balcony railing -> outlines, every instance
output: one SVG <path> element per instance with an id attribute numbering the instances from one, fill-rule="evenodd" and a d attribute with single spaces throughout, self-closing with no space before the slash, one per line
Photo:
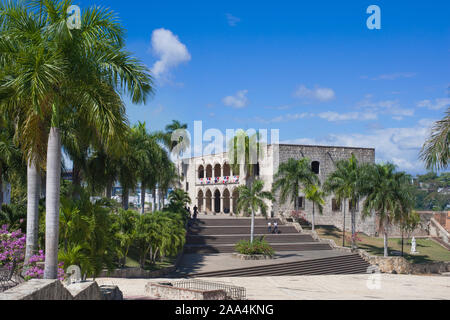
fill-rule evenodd
<path id="1" fill-rule="evenodd" d="M 224 176 L 222 177 L 221 177 L 201 178 L 197 179 L 197 185 L 208 185 L 227 184 L 238 184 L 240 180 L 239 176 Z"/>

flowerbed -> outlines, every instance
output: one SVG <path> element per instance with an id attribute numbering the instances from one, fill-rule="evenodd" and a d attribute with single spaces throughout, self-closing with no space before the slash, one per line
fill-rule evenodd
<path id="1" fill-rule="evenodd" d="M 262 255 L 273 256 L 274 254 L 274 250 L 264 238 L 259 238 L 261 239 L 254 239 L 253 243 L 248 240 L 242 240 L 238 242 L 235 246 L 235 249 L 238 253 L 248 255 Z"/>

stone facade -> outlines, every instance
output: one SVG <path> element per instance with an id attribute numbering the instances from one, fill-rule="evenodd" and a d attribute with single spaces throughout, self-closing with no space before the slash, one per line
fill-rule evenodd
<path id="1" fill-rule="evenodd" d="M 228 156 L 226 152 L 220 154 L 208 155 L 186 159 L 181 166 L 183 179 L 181 187 L 188 192 L 193 201 L 192 206 L 196 205 L 201 213 L 212 214 L 219 214 L 236 213 L 237 193 L 237 187 L 247 182 L 243 175 L 244 169 L 242 165 L 238 171 L 234 173 L 229 164 Z M 324 183 L 328 175 L 335 170 L 335 163 L 340 160 L 350 158 L 353 153 L 360 163 L 375 163 L 375 150 L 370 148 L 360 148 L 304 145 L 275 144 L 266 146 L 263 151 L 262 159 L 258 162 L 259 172 L 258 178 L 264 181 L 265 190 L 271 190 L 273 182 L 273 176 L 277 171 L 280 164 L 291 158 L 297 159 L 310 158 L 312 168 L 316 170 L 322 184 Z M 316 224 L 333 225 L 342 229 L 343 225 L 343 206 L 339 208 L 333 207 L 333 196 L 327 196 L 322 216 L 316 209 L 315 218 Z M 375 217 L 371 216 L 365 219 L 361 217 L 362 200 L 357 204 L 356 221 L 356 228 L 358 232 L 363 232 L 369 235 L 374 235 L 376 231 L 376 224 Z M 282 204 L 278 200 L 273 203 L 268 202 L 269 212 L 272 217 L 288 216 L 294 209 L 294 202 Z M 305 212 L 306 219 L 311 221 L 312 211 L 312 203 L 304 199 L 304 194 L 300 193 L 299 197 L 302 204 L 301 210 Z M 345 207 L 346 215 L 346 229 L 351 230 L 350 216 L 347 203 Z"/>

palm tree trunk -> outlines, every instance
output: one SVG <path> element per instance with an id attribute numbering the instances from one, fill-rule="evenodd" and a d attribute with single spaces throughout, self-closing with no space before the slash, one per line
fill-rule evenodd
<path id="1" fill-rule="evenodd" d="M 60 129 L 53 127 L 51 127 L 48 140 L 47 159 L 46 204 L 46 227 L 45 250 L 45 258 L 44 279 L 57 279 L 58 250 L 59 222 L 60 189 L 61 169 L 61 142 Z"/>
<path id="2" fill-rule="evenodd" d="M 2 171 L 2 167 L 0 163 L 0 210 L 4 200 L 3 191 L 3 186 Z"/>
<path id="3" fill-rule="evenodd" d="M 404 248 L 404 234 L 402 229 L 401 236 L 401 255 L 403 258 Z"/>
<path id="4" fill-rule="evenodd" d="M 110 182 L 108 182 L 106 186 L 106 190 L 105 195 L 107 199 L 111 199 L 112 195 L 112 183 Z"/>
<path id="5" fill-rule="evenodd" d="M 144 214 L 145 210 L 145 184 L 143 183 L 141 183 L 141 214 Z"/>
<path id="6" fill-rule="evenodd" d="M 344 197 L 343 208 L 344 212 L 343 213 L 343 230 L 342 245 L 344 248 L 345 244 L 345 235 L 346 219 L 346 200 Z"/>
<path id="7" fill-rule="evenodd" d="M 252 208 L 251 224 L 251 235 L 250 242 L 253 243 L 254 234 L 254 230 L 255 216 L 254 210 Z"/>
<path id="8" fill-rule="evenodd" d="M 315 205 L 313 201 L 313 205 L 312 220 L 312 231 L 316 230 L 315 229 Z"/>
<path id="9" fill-rule="evenodd" d="M 386 228 L 384 230 L 384 257 L 388 257 L 388 236 Z"/>
<path id="10" fill-rule="evenodd" d="M 39 208 L 41 177 L 38 169 L 34 162 L 30 160 L 27 167 L 27 219 L 26 244 L 25 263 L 27 263 L 30 257 L 37 252 L 38 244 Z"/>
<path id="11" fill-rule="evenodd" d="M 351 219 L 352 235 L 352 240 L 351 242 L 352 250 L 356 249 L 355 235 L 356 231 L 355 224 L 355 209 L 356 203 L 352 205 L 351 215 Z"/>
<path id="12" fill-rule="evenodd" d="M 129 189 L 124 187 L 122 187 L 122 207 L 124 210 L 128 210 L 129 206 Z"/>
<path id="13" fill-rule="evenodd" d="M 152 191 L 153 201 L 152 212 L 155 212 L 156 210 L 156 189 L 155 187 Z"/>
<path id="14" fill-rule="evenodd" d="M 74 199 L 80 199 L 81 179 L 81 172 L 79 162 L 75 159 L 74 158 L 73 162 L 72 179 L 73 191 L 72 195 Z"/>

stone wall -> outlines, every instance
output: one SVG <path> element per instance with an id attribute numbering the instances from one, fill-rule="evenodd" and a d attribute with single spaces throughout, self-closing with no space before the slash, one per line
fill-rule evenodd
<path id="1" fill-rule="evenodd" d="M 174 287 L 172 285 L 155 283 L 149 283 L 145 286 L 145 290 L 150 296 L 163 299 L 172 300 L 226 300 L 226 292 L 223 290 L 197 290 L 189 289 Z"/>
<path id="2" fill-rule="evenodd" d="M 379 268 L 380 272 L 384 273 L 407 274 L 438 274 L 446 272 L 450 272 L 450 261 L 442 261 L 426 263 L 414 264 L 410 263 L 404 257 L 390 256 L 388 257 L 371 255 L 364 250 L 358 249 L 354 252 L 357 253 L 370 264 Z M 348 253 L 352 252 L 351 248 L 337 246 L 333 240 L 329 239 L 322 239 L 319 241 L 328 243 L 333 249 Z"/>
<path id="3" fill-rule="evenodd" d="M 319 178 L 322 186 L 330 173 L 331 174 L 336 169 L 335 165 L 337 161 L 350 158 L 353 153 L 360 163 L 374 163 L 375 159 L 375 150 L 367 148 L 334 147 L 320 146 L 296 145 L 287 145 L 283 144 L 279 146 L 279 157 L 273 157 L 274 160 L 273 169 L 276 173 L 280 163 L 286 162 L 289 158 L 300 159 L 306 157 L 313 161 L 318 161 L 320 165 L 319 170 Z M 332 195 L 325 198 L 325 203 L 322 216 L 316 208 L 315 213 L 315 220 L 316 224 L 329 225 L 333 225 L 342 230 L 343 226 L 343 205 L 340 211 L 332 211 L 332 201 L 333 197 Z M 374 235 L 376 231 L 375 215 L 363 219 L 361 212 L 364 198 L 357 205 L 356 220 L 356 228 L 357 232 L 362 232 L 369 235 Z M 288 215 L 294 208 L 294 203 L 281 204 L 278 200 L 273 206 L 272 210 L 276 213 L 284 213 Z M 312 221 L 312 203 L 306 200 L 305 205 L 302 211 L 306 212 L 306 220 Z M 351 230 L 351 217 L 347 203 L 345 208 L 346 214 L 346 230 Z M 275 198 L 279 199 L 278 194 Z"/>
<path id="4" fill-rule="evenodd" d="M 106 291 L 99 287 L 95 281 L 90 281 L 72 284 L 64 286 L 62 282 L 58 280 L 36 279 L 31 280 L 23 283 L 0 294 L 0 300 L 105 300 L 103 291 Z M 121 291 L 116 287 L 112 288 L 110 287 L 106 289 L 115 294 L 108 300 L 117 299 L 123 295 L 117 293 Z"/>

